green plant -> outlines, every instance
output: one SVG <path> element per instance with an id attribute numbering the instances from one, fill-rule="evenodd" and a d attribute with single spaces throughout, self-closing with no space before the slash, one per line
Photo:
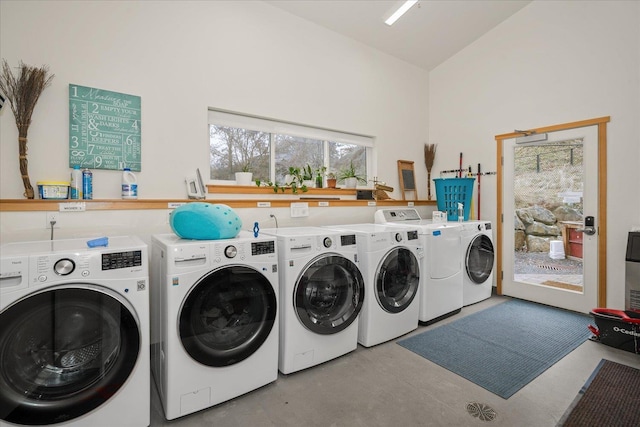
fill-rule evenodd
<path id="1" fill-rule="evenodd" d="M 358 182 L 362 184 L 366 184 L 366 178 L 358 173 L 351 160 L 349 166 L 341 170 L 338 175 L 338 180 L 343 181 L 349 178 L 356 178 Z"/>
<path id="2" fill-rule="evenodd" d="M 248 163 L 244 163 L 241 168 L 241 172 L 251 172 L 251 167 L 250 162 L 246 162 Z"/>
<path id="3" fill-rule="evenodd" d="M 261 187 L 259 186 L 272 187 L 275 194 L 279 192 L 284 193 L 289 187 L 294 195 L 300 191 L 305 192 L 309 191 L 306 185 L 300 185 L 298 179 L 295 175 L 291 174 L 294 178 L 293 182 L 283 185 L 271 181 L 263 182 L 259 179 L 255 179 L 256 186 Z M 292 170 L 297 168 L 290 168 L 290 173 Z"/>
<path id="4" fill-rule="evenodd" d="M 302 168 L 301 173 L 301 175 L 302 181 L 313 180 L 313 172 L 311 167 L 308 163 L 306 166 Z"/>

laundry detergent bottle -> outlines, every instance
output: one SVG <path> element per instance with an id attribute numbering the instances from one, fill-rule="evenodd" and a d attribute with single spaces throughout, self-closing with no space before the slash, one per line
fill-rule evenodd
<path id="1" fill-rule="evenodd" d="M 122 199 L 137 199 L 138 195 L 138 187 L 136 175 L 130 171 L 130 168 L 124 168 L 122 176 L 122 181 L 121 185 L 122 193 Z"/>

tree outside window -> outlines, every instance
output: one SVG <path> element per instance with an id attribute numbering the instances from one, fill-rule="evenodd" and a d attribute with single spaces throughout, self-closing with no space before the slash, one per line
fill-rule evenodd
<path id="1" fill-rule="evenodd" d="M 253 172 L 253 179 L 283 183 L 290 167 L 305 168 L 308 164 L 314 172 L 322 168 L 336 173 L 349 166 L 352 162 L 361 175 L 367 176 L 367 148 L 361 145 L 310 138 L 279 133 L 275 133 L 211 124 L 210 129 L 210 178 L 216 180 L 234 180 L 234 172 L 247 171 Z"/>

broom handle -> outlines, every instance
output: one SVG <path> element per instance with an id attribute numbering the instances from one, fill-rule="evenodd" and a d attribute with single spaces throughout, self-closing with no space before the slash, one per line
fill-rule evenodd
<path id="1" fill-rule="evenodd" d="M 480 185 L 481 177 L 481 166 L 479 162 L 478 164 L 478 189 L 477 218 L 479 220 L 481 219 L 480 215 L 481 201 L 481 183 Z"/>

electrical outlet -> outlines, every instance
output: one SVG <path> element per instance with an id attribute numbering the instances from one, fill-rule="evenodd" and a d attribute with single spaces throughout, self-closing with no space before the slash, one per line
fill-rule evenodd
<path id="1" fill-rule="evenodd" d="M 308 217 L 309 215 L 309 210 L 308 203 L 304 202 L 300 202 L 298 203 L 291 203 L 290 206 L 290 215 L 292 218 L 299 217 Z"/>
<path id="2" fill-rule="evenodd" d="M 46 214 L 46 218 L 45 229 L 50 229 L 51 227 L 51 222 L 55 220 L 54 228 L 56 229 L 60 228 L 59 219 L 59 212 L 47 212 Z"/>

